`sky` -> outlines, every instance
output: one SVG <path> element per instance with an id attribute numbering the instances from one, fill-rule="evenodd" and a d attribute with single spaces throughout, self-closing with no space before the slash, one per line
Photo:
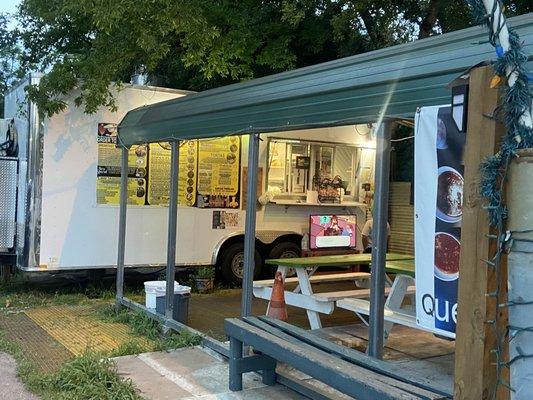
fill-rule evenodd
<path id="1" fill-rule="evenodd" d="M 20 0 L 0 0 L 0 13 L 8 12 L 11 13 L 16 11 L 17 6 L 20 2 Z"/>

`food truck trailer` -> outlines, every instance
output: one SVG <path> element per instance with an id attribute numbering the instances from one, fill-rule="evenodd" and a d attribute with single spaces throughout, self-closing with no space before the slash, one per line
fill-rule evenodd
<path id="1" fill-rule="evenodd" d="M 65 98 L 66 109 L 51 117 L 44 117 L 33 103 L 26 100 L 24 88 L 29 84 L 38 84 L 40 75 L 32 75 L 12 89 L 5 98 L 5 122 L 0 142 L 10 142 L 12 147 L 0 159 L 0 194 L 1 198 L 0 265 L 11 265 L 25 271 L 103 270 L 116 267 L 117 234 L 121 152 L 117 147 L 116 125 L 131 109 L 184 96 L 192 92 L 139 85 L 127 85 L 116 93 L 117 111 L 102 109 L 90 116 L 74 105 L 75 92 Z M 256 275 L 260 275 L 264 259 L 299 256 L 302 238 L 307 235 L 312 215 L 327 224 L 334 215 L 355 225 L 350 239 L 344 239 L 340 247 L 361 249 L 360 230 L 366 219 L 366 204 L 371 196 L 375 151 L 374 128 L 365 124 L 266 134 L 260 145 L 258 181 L 258 199 L 256 246 Z M 182 142 L 179 151 L 179 238 L 176 265 L 182 267 L 215 265 L 226 280 L 238 283 L 242 276 L 248 147 L 248 136 L 230 136 Z M 167 225 L 170 169 L 170 146 L 163 142 L 132 147 L 129 157 L 128 202 L 130 206 L 127 233 L 129 237 L 126 265 L 133 268 L 162 267 L 166 265 L 165 231 L 160 228 Z M 339 247 L 334 238 L 332 243 L 321 242 L 324 247 Z"/>

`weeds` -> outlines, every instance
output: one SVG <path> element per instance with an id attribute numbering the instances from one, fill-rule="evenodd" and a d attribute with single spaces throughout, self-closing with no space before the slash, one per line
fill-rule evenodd
<path id="1" fill-rule="evenodd" d="M 131 340 L 121 344 L 120 346 L 110 353 L 109 357 L 117 357 L 130 355 L 134 354 L 138 354 L 151 351 L 155 347 L 153 346 L 142 343 L 137 340 Z"/>
<path id="2" fill-rule="evenodd" d="M 44 284 L 39 280 L 19 274 L 14 277 L 13 280 L 7 283 L 0 283 L 0 310 L 22 310 L 30 308 L 51 305 L 76 305 L 89 303 L 95 300 L 107 300 L 112 299 L 115 295 L 115 290 L 113 284 L 109 282 L 96 284 L 82 281 L 57 277 L 62 284 L 59 287 L 54 281 L 54 284 Z M 130 297 L 135 297 L 140 295 L 143 289 L 139 287 L 128 288 L 127 295 Z"/>
<path id="3" fill-rule="evenodd" d="M 0 330 L 0 351 L 11 354 L 17 360 L 19 377 L 28 389 L 40 396 L 45 400 L 91 400 L 95 399 L 110 400 L 139 400 L 143 399 L 136 393 L 131 381 L 122 379 L 118 374 L 114 363 L 102 354 L 88 351 L 83 355 L 63 364 L 57 372 L 52 374 L 44 374 L 25 358 L 23 353 L 17 345 L 7 340 Z"/>
<path id="4" fill-rule="evenodd" d="M 133 335 L 148 338 L 154 345 L 144 348 L 144 352 L 168 350 L 198 345 L 201 343 L 202 337 L 199 335 L 191 333 L 187 330 L 183 330 L 178 333 L 171 333 L 163 335 L 163 327 L 161 323 L 151 318 L 144 313 L 138 311 L 134 311 L 124 308 L 117 312 L 113 305 L 108 304 L 95 309 L 95 315 L 105 321 L 117 323 L 122 323 L 128 325 Z M 142 351 L 135 351 L 135 342 L 130 343 L 126 343 L 123 349 L 116 349 L 120 355 L 141 353 Z M 128 348 L 132 348 L 129 354 Z"/>
<path id="5" fill-rule="evenodd" d="M 133 311 L 123 308 L 117 312 L 114 305 L 106 304 L 105 306 L 97 308 L 95 312 L 96 316 L 105 321 L 126 324 L 130 327 L 132 334 L 139 336 L 143 336 L 151 340 L 156 340 L 160 335 L 162 325 L 145 314 L 141 312 Z"/>
<path id="6" fill-rule="evenodd" d="M 134 387 L 130 380 L 123 380 L 117 373 L 115 364 L 109 359 L 103 358 L 98 353 L 87 352 L 71 361 L 64 364 L 57 373 L 45 379 L 45 385 L 52 390 L 56 392 L 56 398 L 61 399 L 71 399 L 88 400 L 92 399 L 113 400 L 133 400 L 142 399 L 136 392 Z"/>
<path id="7" fill-rule="evenodd" d="M 17 276 L 10 283 L 0 284 L 0 312 L 17 312 L 34 307 L 70 304 L 74 305 L 93 304 L 95 316 L 105 321 L 126 324 L 135 338 L 123 343 L 119 347 L 108 353 L 97 353 L 89 350 L 84 354 L 62 365 L 56 373 L 44 374 L 30 359 L 26 357 L 16 343 L 9 341 L 0 329 L 0 352 L 10 353 L 16 358 L 18 365 L 18 374 L 28 389 L 40 396 L 44 400 L 98 399 L 109 400 L 137 400 L 142 398 L 136 392 L 131 382 L 120 378 L 112 361 L 107 358 L 146 352 L 168 350 L 201 344 L 202 337 L 191 333 L 185 330 L 178 333 L 163 334 L 162 325 L 144 313 L 123 309 L 117 313 L 114 306 L 107 302 L 115 296 L 113 283 L 90 284 L 71 281 L 64 285 L 47 286 L 35 280 Z M 130 298 L 140 297 L 143 289 L 141 286 L 127 292 Z"/>

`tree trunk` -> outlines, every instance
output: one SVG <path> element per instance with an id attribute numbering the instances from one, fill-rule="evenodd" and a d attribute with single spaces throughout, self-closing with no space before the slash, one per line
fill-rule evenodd
<path id="1" fill-rule="evenodd" d="M 433 32 L 433 28 L 437 20 L 437 15 L 438 7 L 437 0 L 431 0 L 428 6 L 427 12 L 423 20 L 421 21 L 419 31 L 419 39 L 425 38 L 430 36 Z"/>

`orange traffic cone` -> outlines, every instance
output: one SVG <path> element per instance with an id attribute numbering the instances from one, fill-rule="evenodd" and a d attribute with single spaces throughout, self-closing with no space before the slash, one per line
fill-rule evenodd
<path id="1" fill-rule="evenodd" d="M 277 271 L 275 275 L 270 302 L 267 312 L 267 316 L 277 319 L 281 320 L 286 321 L 288 318 L 284 296 L 284 284 L 282 275 L 280 271 Z"/>

